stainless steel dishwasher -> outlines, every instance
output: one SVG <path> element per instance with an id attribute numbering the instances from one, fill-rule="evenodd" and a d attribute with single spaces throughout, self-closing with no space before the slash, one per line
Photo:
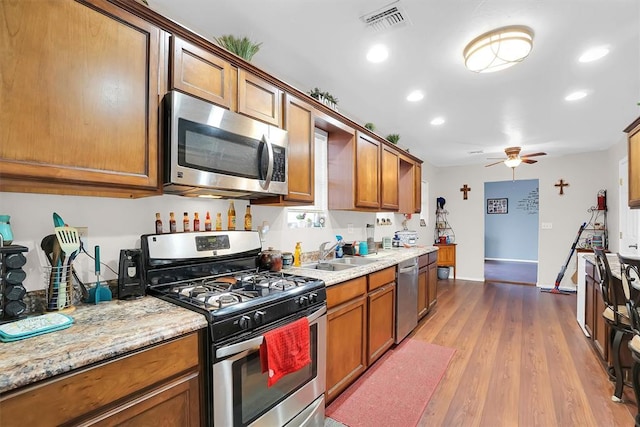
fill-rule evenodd
<path id="1" fill-rule="evenodd" d="M 399 344 L 417 325 L 418 319 L 417 307 L 418 285 L 418 259 L 414 257 L 398 264 L 397 277 L 396 316 L 395 344 Z"/>

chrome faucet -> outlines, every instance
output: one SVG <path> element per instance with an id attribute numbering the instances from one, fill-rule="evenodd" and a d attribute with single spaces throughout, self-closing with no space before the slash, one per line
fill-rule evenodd
<path id="1" fill-rule="evenodd" d="M 325 248 L 327 244 L 332 243 L 328 241 L 322 243 L 319 248 L 319 260 L 320 262 L 324 261 L 329 254 L 341 243 L 341 240 L 339 240 L 329 248 L 327 249 Z"/>

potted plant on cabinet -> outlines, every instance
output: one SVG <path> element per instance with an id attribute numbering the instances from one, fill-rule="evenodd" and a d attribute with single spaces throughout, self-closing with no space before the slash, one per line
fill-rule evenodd
<path id="1" fill-rule="evenodd" d="M 250 61 L 254 55 L 258 52 L 262 43 L 256 43 L 245 37 L 241 38 L 230 35 L 224 35 L 214 39 L 218 45 L 248 61 Z"/>

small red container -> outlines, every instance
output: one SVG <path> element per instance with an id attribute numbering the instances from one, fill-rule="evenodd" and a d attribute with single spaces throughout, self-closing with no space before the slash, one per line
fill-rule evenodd
<path id="1" fill-rule="evenodd" d="M 440 236 L 439 239 L 439 243 L 442 244 L 446 244 L 447 239 L 446 236 Z"/>

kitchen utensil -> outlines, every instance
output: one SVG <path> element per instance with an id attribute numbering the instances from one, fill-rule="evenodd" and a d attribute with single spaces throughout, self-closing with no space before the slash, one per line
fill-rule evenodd
<path id="1" fill-rule="evenodd" d="M 290 269 L 293 263 L 293 254 L 290 252 L 284 252 L 282 255 L 282 265 L 283 269 Z"/>
<path id="2" fill-rule="evenodd" d="M 54 266 L 53 258 L 54 246 L 54 242 L 56 242 L 57 246 L 60 251 L 59 245 L 55 234 L 51 234 L 44 237 L 41 242 L 41 248 L 45 254 L 46 257 L 52 267 Z M 72 265 L 71 268 L 71 272 L 74 279 L 78 285 L 81 291 L 83 301 L 88 297 L 88 292 L 86 287 L 79 277 Z M 49 283 L 51 286 L 53 283 L 51 280 Z M 77 252 L 79 253 L 81 249 Z M 50 288 L 50 293 L 52 290 Z"/>
<path id="3" fill-rule="evenodd" d="M 7 246 L 11 245 L 13 240 L 13 236 L 10 224 L 10 215 L 0 215 L 0 235 L 2 238 L 2 246 Z"/>
<path id="4" fill-rule="evenodd" d="M 53 218 L 54 226 L 57 227 L 61 227 L 65 225 L 65 223 L 61 217 L 55 211 L 53 214 Z"/>
<path id="5" fill-rule="evenodd" d="M 96 245 L 94 251 L 95 249 L 95 263 L 96 285 L 95 287 L 89 290 L 89 294 L 86 302 L 97 304 L 102 301 L 110 301 L 112 298 L 112 294 L 108 286 L 101 286 L 100 279 L 100 247 Z"/>
<path id="6" fill-rule="evenodd" d="M 368 246 L 367 242 L 360 242 L 359 245 L 359 254 L 363 256 L 368 254 Z"/>
<path id="7" fill-rule="evenodd" d="M 61 278 L 58 284 L 58 309 L 62 309 L 71 305 L 72 299 L 72 293 L 71 278 L 68 274 L 70 270 L 73 261 L 79 252 L 80 248 L 80 241 L 79 234 L 76 228 L 63 226 L 55 228 L 56 234 L 61 250 L 65 253 L 66 257 L 62 265 Z"/>

